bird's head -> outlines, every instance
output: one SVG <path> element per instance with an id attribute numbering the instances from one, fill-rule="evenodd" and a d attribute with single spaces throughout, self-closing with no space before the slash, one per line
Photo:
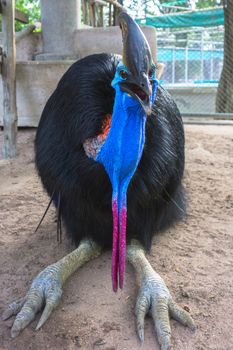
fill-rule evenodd
<path id="1" fill-rule="evenodd" d="M 122 12 L 119 16 L 119 25 L 122 33 L 123 45 L 122 63 L 118 65 L 117 72 L 119 79 L 119 83 L 122 91 L 126 92 L 134 98 L 138 100 L 147 115 L 151 114 L 151 109 L 154 97 L 153 94 L 153 88 L 156 80 L 155 71 L 155 65 L 153 62 L 150 47 L 143 33 L 137 24 L 126 12 Z"/>
<path id="2" fill-rule="evenodd" d="M 123 43 L 123 52 L 122 61 L 117 65 L 115 76 L 112 82 L 112 86 L 116 91 L 111 123 L 108 135 L 97 155 L 96 160 L 102 163 L 110 179 L 112 186 L 113 237 L 112 260 L 112 274 L 113 290 L 117 290 L 119 279 L 119 285 L 122 289 L 125 267 L 126 252 L 127 202 L 127 192 L 128 186 L 136 170 L 142 156 L 145 139 L 145 125 L 147 117 L 151 112 L 157 84 L 155 76 L 155 65 L 153 64 L 149 46 L 140 28 L 126 12 L 119 15 L 119 23 L 122 31 Z"/>

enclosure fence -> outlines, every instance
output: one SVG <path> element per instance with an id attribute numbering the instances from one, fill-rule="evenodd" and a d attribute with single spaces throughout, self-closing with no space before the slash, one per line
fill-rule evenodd
<path id="1" fill-rule="evenodd" d="M 225 49 L 224 47 L 224 9 L 221 7 L 218 8 L 191 12 L 172 14 L 163 16 L 147 17 L 143 20 L 138 20 L 139 24 L 153 25 L 156 29 L 157 33 L 157 61 L 164 64 L 164 70 L 160 82 L 173 96 L 180 110 L 182 115 L 211 117 L 210 118 L 233 120 L 233 103 L 229 102 L 232 88 L 230 86 L 232 78 L 233 81 L 233 55 L 230 54 L 230 35 L 225 40 Z M 225 61 L 225 73 L 223 77 L 222 73 Z M 226 49 L 228 43 L 228 51 Z"/>
<path id="2" fill-rule="evenodd" d="M 157 61 L 165 64 L 164 72 L 160 83 L 165 86 L 171 93 L 174 97 L 180 109 L 182 114 L 186 114 L 190 113 L 195 114 L 214 114 L 217 112 L 216 103 L 217 90 L 222 71 L 224 54 L 224 26 L 217 27 L 186 29 L 182 28 L 174 30 L 169 29 L 163 30 L 157 30 Z"/>

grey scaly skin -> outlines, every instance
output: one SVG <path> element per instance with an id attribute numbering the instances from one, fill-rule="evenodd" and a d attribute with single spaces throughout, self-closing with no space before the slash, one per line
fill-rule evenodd
<path id="1" fill-rule="evenodd" d="M 25 297 L 10 304 L 3 314 L 2 319 L 5 320 L 14 315 L 17 315 L 11 330 L 11 336 L 16 337 L 35 317 L 37 313 L 45 305 L 43 312 L 36 328 L 38 330 L 43 325 L 59 302 L 62 294 L 62 288 L 67 279 L 80 267 L 85 263 L 101 254 L 101 248 L 94 242 L 86 239 L 81 242 L 78 248 L 57 262 L 44 269 L 33 281 L 30 289 Z M 169 315 L 186 326 L 195 329 L 195 325 L 190 315 L 174 302 L 162 278 L 154 271 L 146 257 L 143 248 L 138 241 L 134 240 L 131 244 L 127 246 L 127 259 L 134 267 L 140 279 L 140 287 L 136 304 L 137 332 L 140 340 L 144 341 L 144 319 L 147 313 L 150 312 L 154 320 L 155 327 L 162 350 L 170 350 L 170 344 L 171 332 L 169 320 Z"/>
<path id="2" fill-rule="evenodd" d="M 25 298 L 20 299 L 10 304 L 3 314 L 1 319 L 5 320 L 14 315 L 17 315 L 11 330 L 11 335 L 13 338 L 19 335 L 19 334 L 35 317 L 38 311 L 40 311 L 43 307 L 45 305 L 43 312 L 36 328 L 37 331 L 43 325 L 50 315 L 55 307 L 59 304 L 62 294 L 62 288 L 67 279 L 80 267 L 85 263 L 101 254 L 101 249 L 97 244 L 90 240 L 86 239 L 80 242 L 79 247 L 56 263 L 48 266 L 41 272 L 37 276 L 33 281 L 31 286 Z"/>
<path id="3" fill-rule="evenodd" d="M 140 340 L 143 342 L 144 338 L 144 318 L 149 311 L 153 319 L 155 328 L 161 348 L 161 350 L 169 350 L 171 346 L 171 331 L 169 319 L 169 315 L 185 326 L 187 326 L 193 330 L 195 329 L 195 324 L 188 312 L 187 312 L 174 302 L 168 289 L 163 280 L 153 269 L 146 257 L 143 248 L 138 241 L 134 240 L 127 247 L 127 260 L 132 264 L 140 278 L 140 287 L 137 299 L 136 306 L 137 332 Z"/>

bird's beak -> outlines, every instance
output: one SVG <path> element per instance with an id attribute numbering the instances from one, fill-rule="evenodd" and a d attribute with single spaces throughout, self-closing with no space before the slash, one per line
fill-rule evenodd
<path id="1" fill-rule="evenodd" d="M 120 86 L 122 90 L 126 92 L 138 100 L 143 108 L 147 114 L 151 114 L 151 104 L 150 100 L 152 92 L 152 84 L 149 78 L 149 73 L 152 63 L 152 57 L 148 42 L 145 37 L 140 28 L 128 14 L 122 11 L 118 18 L 120 27 L 122 32 L 123 46 L 123 63 L 126 67 L 130 74 L 126 81 L 121 82 Z"/>

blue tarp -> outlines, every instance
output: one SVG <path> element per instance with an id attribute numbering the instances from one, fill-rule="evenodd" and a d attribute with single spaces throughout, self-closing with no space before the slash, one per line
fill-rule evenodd
<path id="1" fill-rule="evenodd" d="M 160 16 L 148 17 L 145 19 L 138 19 L 135 21 L 139 24 L 153 26 L 157 28 L 174 28 L 195 27 L 199 27 L 197 26 L 206 27 L 224 25 L 224 11 L 222 7 L 212 9 L 195 11 L 185 12 Z"/>

